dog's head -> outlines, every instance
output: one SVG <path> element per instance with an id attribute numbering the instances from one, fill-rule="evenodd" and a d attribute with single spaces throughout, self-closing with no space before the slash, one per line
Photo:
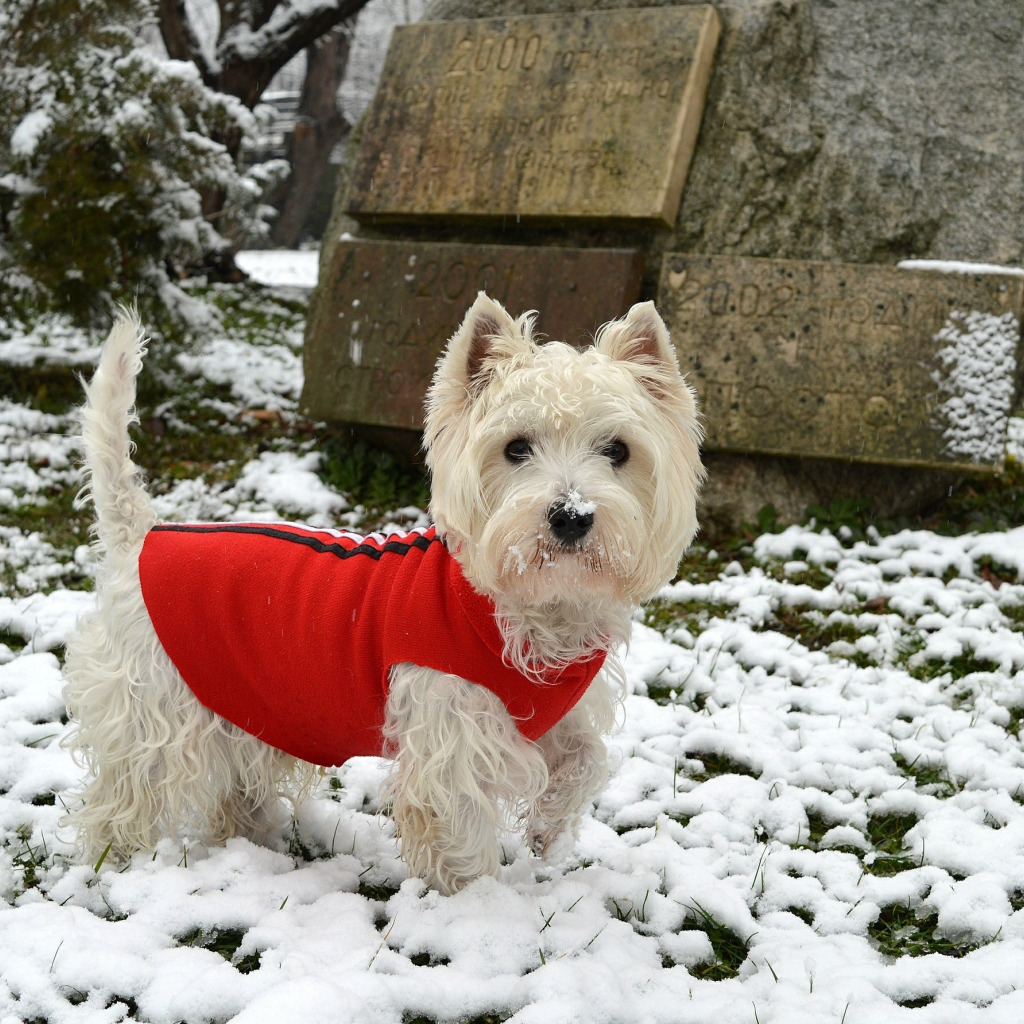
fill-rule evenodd
<path id="1" fill-rule="evenodd" d="M 651 302 L 635 305 L 623 319 L 604 325 L 591 348 L 578 350 L 557 341 L 538 346 L 532 338 L 532 314 L 513 319 L 500 304 L 481 292 L 441 359 L 427 397 L 425 444 L 432 477 L 431 515 L 472 583 L 504 606 L 534 606 L 554 601 L 587 603 L 594 598 L 629 604 L 649 599 L 671 576 L 696 530 L 695 498 L 703 473 L 698 450 L 701 433 L 692 393 L 680 373 L 666 327 Z"/>

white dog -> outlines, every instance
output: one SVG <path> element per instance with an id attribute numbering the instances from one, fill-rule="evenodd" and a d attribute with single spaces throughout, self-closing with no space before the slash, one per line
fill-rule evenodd
<path id="1" fill-rule="evenodd" d="M 113 327 L 87 394 L 82 423 L 89 491 L 96 508 L 96 537 L 104 558 L 97 576 L 98 606 L 67 650 L 65 699 L 74 724 L 70 744 L 89 774 L 71 816 L 85 855 L 124 857 L 168 835 L 214 843 L 237 833 L 263 839 L 282 825 L 283 797 L 293 801 L 311 788 L 318 764 L 336 764 L 355 754 L 384 754 L 395 762 L 385 788 L 409 869 L 445 893 L 499 870 L 499 829 L 519 825 L 535 853 L 551 856 L 605 780 L 607 755 L 601 736 L 611 728 L 624 680 L 615 651 L 627 641 L 632 611 L 671 578 L 696 529 L 695 500 L 701 477 L 698 416 L 663 323 L 650 302 L 601 329 L 591 349 L 533 342 L 531 315 L 514 319 L 481 292 L 443 356 L 428 394 L 425 433 L 435 527 L 386 537 L 308 530 L 289 524 L 159 524 L 132 458 L 128 432 L 145 342 L 138 321 L 126 315 Z"/>

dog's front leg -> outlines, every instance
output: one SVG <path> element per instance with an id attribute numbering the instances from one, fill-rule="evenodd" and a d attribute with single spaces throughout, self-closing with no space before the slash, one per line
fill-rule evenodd
<path id="1" fill-rule="evenodd" d="M 545 762 L 538 748 L 522 737 L 501 701 L 491 692 L 458 677 L 406 664 L 393 669 L 384 730 L 388 756 L 395 760 L 383 795 L 390 801 L 408 869 L 442 892 L 453 893 L 475 878 L 499 873 L 498 831 L 507 816 L 516 817 L 522 802 L 532 803 L 548 784 Z"/>
<path id="2" fill-rule="evenodd" d="M 599 678 L 579 704 L 537 741 L 548 767 L 548 784 L 533 805 L 527 827 L 527 841 L 534 854 L 555 861 L 569 850 L 565 847 L 574 840 L 583 809 L 603 787 L 608 775 L 607 750 L 601 734 L 610 727 L 613 716 L 613 698 L 604 681 Z"/>

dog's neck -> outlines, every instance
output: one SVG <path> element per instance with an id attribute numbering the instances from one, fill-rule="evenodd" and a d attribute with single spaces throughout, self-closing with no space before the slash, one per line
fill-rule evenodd
<path id="1" fill-rule="evenodd" d="M 612 596 L 606 589 L 589 589 L 581 580 L 574 589 L 574 594 L 546 600 L 533 600 L 507 593 L 496 593 L 491 580 L 481 577 L 470 556 L 476 546 L 439 528 L 439 531 L 466 579 L 479 593 L 487 595 L 494 602 L 496 619 L 504 641 L 506 662 L 527 675 L 544 668 L 556 668 L 586 659 L 600 652 L 612 652 L 629 641 L 633 603 Z"/>
<path id="2" fill-rule="evenodd" d="M 599 652 L 612 650 L 627 643 L 630 631 L 630 609 L 627 605 L 614 604 L 605 598 L 588 601 L 555 601 L 541 605 L 519 606 L 500 604 L 497 609 L 499 624 L 506 643 L 506 653 L 511 663 L 521 667 L 555 667 L 578 661 Z"/>

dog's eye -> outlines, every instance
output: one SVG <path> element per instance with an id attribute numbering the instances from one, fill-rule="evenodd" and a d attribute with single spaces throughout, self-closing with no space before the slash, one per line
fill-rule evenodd
<path id="1" fill-rule="evenodd" d="M 608 459 L 614 466 L 621 466 L 627 462 L 630 454 L 628 446 L 622 441 L 617 439 L 602 447 L 601 454 Z"/>
<path id="2" fill-rule="evenodd" d="M 506 445 L 504 453 L 507 460 L 514 463 L 523 462 L 529 459 L 533 452 L 532 446 L 528 440 L 524 438 L 515 438 Z"/>

